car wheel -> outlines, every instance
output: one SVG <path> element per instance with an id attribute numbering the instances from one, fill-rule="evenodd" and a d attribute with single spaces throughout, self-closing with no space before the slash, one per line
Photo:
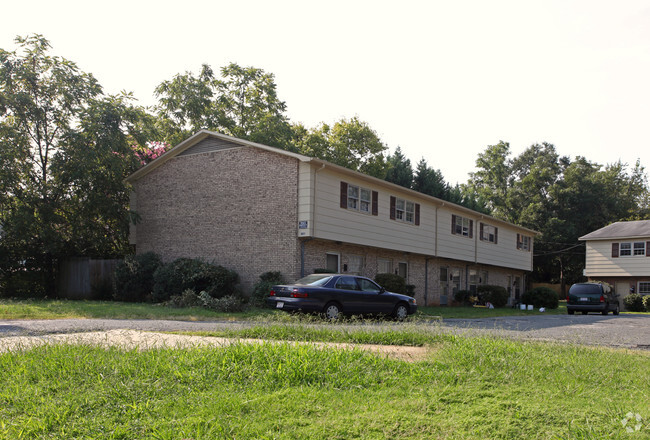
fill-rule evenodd
<path id="1" fill-rule="evenodd" d="M 397 304 L 393 312 L 393 317 L 399 321 L 402 321 L 407 318 L 408 314 L 408 308 L 405 304 L 401 303 L 400 303 L 398 304 Z"/>
<path id="2" fill-rule="evenodd" d="M 324 317 L 329 320 L 338 320 L 342 312 L 341 307 L 337 303 L 331 302 L 326 305 L 324 309 Z"/>
<path id="3" fill-rule="evenodd" d="M 608 310 L 607 308 L 600 313 L 605 316 L 608 315 Z"/>
<path id="4" fill-rule="evenodd" d="M 613 312 L 613 315 L 619 315 L 620 312 L 620 308 L 618 304 L 617 304 Z"/>
<path id="5" fill-rule="evenodd" d="M 574 310 L 567 310 L 567 313 L 570 315 L 574 315 Z"/>

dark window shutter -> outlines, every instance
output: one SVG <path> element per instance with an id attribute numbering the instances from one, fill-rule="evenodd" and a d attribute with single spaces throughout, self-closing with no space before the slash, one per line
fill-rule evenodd
<path id="1" fill-rule="evenodd" d="M 519 234 L 517 234 L 517 242 L 516 247 L 517 249 L 521 249 L 522 245 L 521 235 Z"/>
<path id="2" fill-rule="evenodd" d="M 495 239 L 494 243 L 497 244 L 498 242 L 498 229 L 499 228 L 495 227 L 495 231 L 494 236 L 495 234 Z"/>
<path id="3" fill-rule="evenodd" d="M 376 191 L 372 191 L 372 205 L 371 212 L 373 216 L 377 216 L 378 214 L 378 192 Z"/>
<path id="4" fill-rule="evenodd" d="M 619 257 L 619 243 L 612 243 L 612 258 L 616 258 Z"/>
<path id="5" fill-rule="evenodd" d="M 453 215 L 452 213 L 451 231 L 451 233 L 455 235 L 456 231 L 455 232 L 456 219 L 456 215 Z"/>
<path id="6" fill-rule="evenodd" d="M 473 238 L 473 220 L 470 220 L 469 223 L 469 238 Z"/>
<path id="7" fill-rule="evenodd" d="M 420 204 L 415 203 L 415 225 L 420 225 Z"/>
<path id="8" fill-rule="evenodd" d="M 479 238 L 482 242 L 483 240 L 484 225 L 482 222 L 478 225 L 480 226 L 479 229 L 480 229 Z"/>
<path id="9" fill-rule="evenodd" d="M 345 182 L 341 181 L 340 186 L 340 207 L 344 209 L 347 209 L 347 202 L 348 184 Z"/>
<path id="10" fill-rule="evenodd" d="M 396 197 L 392 196 L 390 198 L 390 219 L 395 220 L 396 218 Z"/>
<path id="11" fill-rule="evenodd" d="M 646 243 L 646 257 L 650 257 L 650 241 L 649 241 L 647 242 Z"/>

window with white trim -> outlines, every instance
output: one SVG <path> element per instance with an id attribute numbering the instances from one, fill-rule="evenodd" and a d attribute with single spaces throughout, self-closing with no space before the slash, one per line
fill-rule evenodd
<path id="1" fill-rule="evenodd" d="M 524 235 L 520 234 L 517 234 L 517 249 L 526 251 L 530 252 L 531 250 L 532 238 L 529 236 Z"/>
<path id="2" fill-rule="evenodd" d="M 363 266 L 363 256 L 357 255 L 349 255 L 348 258 L 347 272 L 350 273 L 355 274 L 359 274 L 362 272 Z"/>
<path id="3" fill-rule="evenodd" d="M 638 256 L 646 256 L 646 242 L 621 242 L 619 245 L 619 254 L 621 257 Z"/>
<path id="4" fill-rule="evenodd" d="M 468 218 L 456 215 L 452 215 L 452 234 L 459 235 L 472 238 L 473 234 L 473 220 Z"/>
<path id="5" fill-rule="evenodd" d="M 494 226 L 482 223 L 480 225 L 480 236 L 481 240 L 487 242 L 497 244 L 497 237 L 498 231 L 497 233 L 498 228 Z"/>
<path id="6" fill-rule="evenodd" d="M 383 259 L 377 259 L 377 273 L 392 273 L 392 262 L 391 260 Z"/>
<path id="7" fill-rule="evenodd" d="M 396 215 L 396 220 L 403 221 L 407 223 L 414 223 L 415 213 L 415 203 L 401 198 L 396 198 L 396 209 L 395 213 Z"/>
<path id="8" fill-rule="evenodd" d="M 638 293 L 641 295 L 649 295 L 650 293 L 650 282 L 639 282 L 638 285 Z"/>
<path id="9" fill-rule="evenodd" d="M 371 190 L 361 187 L 353 185 L 348 184 L 348 201 L 347 205 L 348 209 L 355 210 L 366 213 L 370 213 L 371 201 Z"/>

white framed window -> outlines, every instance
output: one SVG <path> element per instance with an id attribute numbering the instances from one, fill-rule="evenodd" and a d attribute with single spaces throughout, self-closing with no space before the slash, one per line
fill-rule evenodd
<path id="1" fill-rule="evenodd" d="M 363 268 L 363 256 L 357 255 L 349 255 L 348 258 L 348 263 L 347 272 L 350 273 L 355 274 L 359 274 L 362 272 Z"/>
<path id="2" fill-rule="evenodd" d="M 378 258 L 377 261 L 377 273 L 393 273 L 392 270 L 392 261 L 387 259 L 382 259 Z"/>
<path id="3" fill-rule="evenodd" d="M 640 256 L 646 256 L 646 242 L 621 242 L 619 245 L 619 254 L 621 257 Z"/>
<path id="4" fill-rule="evenodd" d="M 645 281 L 647 282 L 639 282 L 638 285 L 638 293 L 641 295 L 649 295 L 650 293 L 650 281 Z"/>
<path id="5" fill-rule="evenodd" d="M 395 213 L 396 217 L 396 220 L 402 221 L 408 223 L 414 223 L 415 215 L 415 203 L 401 198 L 396 198 L 396 209 Z"/>
<path id="6" fill-rule="evenodd" d="M 517 249 L 530 252 L 531 250 L 532 238 L 529 236 L 524 235 L 520 234 L 517 234 Z"/>
<path id="7" fill-rule="evenodd" d="M 473 220 L 469 219 L 469 218 L 456 215 L 452 215 L 452 234 L 472 238 L 473 236 Z"/>
<path id="8" fill-rule="evenodd" d="M 494 226 L 482 223 L 480 225 L 480 236 L 481 240 L 487 242 L 496 244 L 497 240 L 498 228 Z"/>
<path id="9" fill-rule="evenodd" d="M 372 205 L 372 192 L 370 189 L 350 184 L 346 184 L 347 186 L 347 209 L 361 212 L 370 214 Z"/>

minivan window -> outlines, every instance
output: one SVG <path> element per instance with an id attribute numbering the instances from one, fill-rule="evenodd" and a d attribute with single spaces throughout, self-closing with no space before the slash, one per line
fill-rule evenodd
<path id="1" fill-rule="evenodd" d="M 574 295 L 589 294 L 596 294 L 600 295 L 602 293 L 601 286 L 597 284 L 574 284 L 570 289 L 569 293 Z"/>

